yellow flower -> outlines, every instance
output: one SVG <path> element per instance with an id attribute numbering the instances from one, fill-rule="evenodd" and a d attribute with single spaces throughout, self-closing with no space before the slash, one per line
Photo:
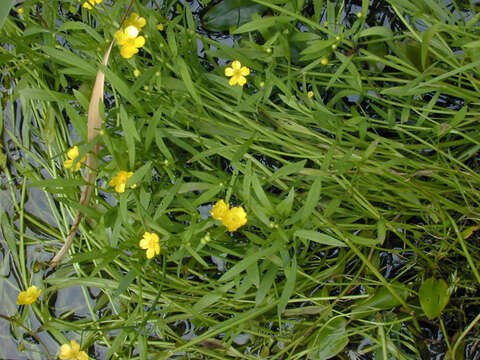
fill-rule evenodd
<path id="1" fill-rule="evenodd" d="M 141 73 L 140 72 L 138 69 L 136 69 L 133 71 L 133 75 L 136 77 L 139 77 Z"/>
<path id="2" fill-rule="evenodd" d="M 328 58 L 322 58 L 321 61 L 322 66 L 323 65 L 327 65 L 329 61 Z"/>
<path id="3" fill-rule="evenodd" d="M 137 13 L 133 12 L 130 16 L 126 21 L 125 23 L 125 27 L 128 28 L 129 26 L 133 26 L 140 30 L 142 28 L 146 25 L 146 21 L 145 18 L 139 16 Z"/>
<path id="4" fill-rule="evenodd" d="M 158 24 L 156 28 L 158 29 L 156 30 L 163 31 L 164 29 L 164 25 L 162 24 Z"/>
<path id="5" fill-rule="evenodd" d="M 246 82 L 247 81 L 245 77 L 246 75 L 247 77 L 250 73 L 250 69 L 248 67 L 244 66 L 242 67 L 240 62 L 238 60 L 234 60 L 236 61 L 233 61 L 231 67 L 229 67 L 225 68 L 225 74 L 227 77 L 231 77 L 228 83 L 232 86 L 236 85 L 237 83 L 241 86 L 243 86 Z"/>
<path id="6" fill-rule="evenodd" d="M 157 234 L 153 233 L 145 232 L 142 239 L 140 240 L 139 244 L 140 248 L 147 250 L 146 255 L 147 259 L 151 259 L 152 258 L 156 255 L 160 255 L 160 249 L 159 238 Z"/>
<path id="7" fill-rule="evenodd" d="M 121 45 L 121 56 L 125 58 L 130 58 L 138 52 L 138 48 L 142 47 L 145 43 L 145 38 L 142 36 L 138 36 L 139 32 L 138 28 L 134 26 L 128 26 L 124 31 L 118 30 L 114 35 L 119 45 Z"/>
<path id="8" fill-rule="evenodd" d="M 75 341 L 76 340 L 72 340 L 71 339 L 70 344 L 65 344 L 61 345 L 59 354 L 59 358 L 63 360 L 88 360 L 88 356 L 86 352 L 84 351 L 80 351 L 80 344 Z"/>
<path id="9" fill-rule="evenodd" d="M 133 174 L 133 172 L 129 172 L 121 170 L 117 172 L 117 175 L 112 178 L 108 184 L 115 187 L 115 191 L 119 193 L 121 193 L 125 192 L 126 184 L 128 180 Z M 136 187 L 135 183 L 134 185 L 131 186 L 132 189 Z"/>
<path id="10" fill-rule="evenodd" d="M 229 210 L 229 205 L 228 205 L 223 201 L 225 200 L 219 200 L 213 207 L 211 213 L 211 214 L 214 219 L 221 220 Z"/>
<path id="11" fill-rule="evenodd" d="M 31 304 L 35 302 L 39 296 L 41 292 L 42 291 L 35 286 L 31 286 L 25 291 L 23 291 L 18 294 L 17 301 L 16 300 L 17 305 L 27 305 Z"/>
<path id="12" fill-rule="evenodd" d="M 314 92 L 313 91 L 309 91 L 308 90 L 307 95 L 309 98 L 313 98 L 314 96 Z"/>
<path id="13" fill-rule="evenodd" d="M 226 226 L 229 231 L 235 231 L 239 229 L 239 228 L 247 223 L 247 215 L 243 207 L 234 207 L 229 210 L 226 213 L 222 218 L 222 223 Z"/>
<path id="14" fill-rule="evenodd" d="M 22 7 L 18 8 L 17 10 L 20 15 L 24 14 L 24 8 Z"/>
<path id="15" fill-rule="evenodd" d="M 93 8 L 96 4 L 98 4 L 102 3 L 103 0 L 88 0 L 83 3 L 82 7 L 87 9 L 89 10 Z"/>
<path id="16" fill-rule="evenodd" d="M 68 150 L 67 154 L 68 160 L 65 160 L 63 164 L 65 168 L 70 168 L 72 167 L 75 160 L 79 155 L 79 151 L 78 146 L 75 146 Z M 78 171 L 81 167 L 82 162 L 84 162 L 86 158 L 85 156 L 78 161 L 77 162 L 75 167 L 74 172 Z"/>

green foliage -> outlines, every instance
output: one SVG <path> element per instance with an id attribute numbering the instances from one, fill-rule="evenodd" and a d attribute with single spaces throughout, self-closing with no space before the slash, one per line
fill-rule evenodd
<path id="1" fill-rule="evenodd" d="M 22 18 L 12 9 L 0 33 L 2 80 L 2 144 L 1 233 L 0 290 L 6 289 L 5 310 L 28 328 L 42 333 L 51 350 L 75 337 L 92 355 L 97 346 L 106 357 L 119 359 L 188 357 L 193 358 L 344 358 L 359 352 L 380 359 L 417 359 L 425 356 L 429 341 L 425 326 L 442 332 L 449 354 L 467 353 L 478 336 L 479 317 L 472 316 L 480 285 L 478 237 L 480 196 L 478 110 L 479 97 L 478 18 L 470 8 L 433 1 L 391 0 L 380 9 L 368 0 L 362 1 L 362 16 L 357 18 L 352 2 L 280 0 L 217 1 L 199 13 L 177 1 L 134 1 L 132 10 L 146 18 L 146 44 L 135 57 L 124 59 L 115 43 L 107 67 L 100 63 L 131 1 L 105 2 L 88 11 L 78 1 L 28 1 Z M 97 178 L 89 207 L 79 203 L 84 177 L 63 167 L 67 150 L 78 144 L 81 157 L 99 145 Z M 103 124 L 94 140 L 88 141 L 87 116 L 93 84 L 99 69 L 105 74 L 105 102 L 99 108 Z M 220 199 L 246 210 L 248 222 L 233 233 L 209 215 L 213 204 Z M 77 210 L 85 214 L 67 259 L 53 272 L 45 266 L 67 237 Z M 12 322 L 14 350 L 23 345 L 30 359 L 44 357 L 44 349 L 28 337 L 25 329 Z M 230 86 L 224 70 L 236 59 L 251 70 L 245 86 Z M 43 289 L 40 301 L 28 308 L 15 307 L 15 295 L 32 283 Z M 148 260 L 138 244 L 144 232 L 155 232 L 160 238 L 160 255 Z M 109 183 L 120 170 L 132 172 L 124 193 L 117 193 Z M 15 358 L 10 345 L 0 348 L 1 358 Z M 448 280 L 449 292 L 444 281 L 420 280 L 433 273 Z M 231 31 L 226 40 L 208 31 Z M 386 16 L 391 27 L 376 22 Z"/>
<path id="2" fill-rule="evenodd" d="M 429 278 L 423 282 L 419 290 L 419 298 L 422 309 L 429 319 L 433 319 L 440 315 L 445 307 L 448 303 L 450 297 L 447 285 L 443 279 L 439 279 Z"/>

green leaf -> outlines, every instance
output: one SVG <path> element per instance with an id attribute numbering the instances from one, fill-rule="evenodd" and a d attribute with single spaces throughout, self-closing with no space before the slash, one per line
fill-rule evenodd
<path id="1" fill-rule="evenodd" d="M 53 179 L 43 180 L 34 181 L 28 184 L 27 188 L 35 187 L 44 188 L 56 188 L 71 187 L 85 185 L 85 182 L 82 180 L 66 179 L 61 178 L 57 179 Z"/>
<path id="2" fill-rule="evenodd" d="M 239 34 L 254 31 L 271 27 L 277 24 L 282 24 L 287 23 L 293 20 L 291 17 L 285 16 L 273 16 L 271 17 L 266 17 L 254 20 L 243 25 L 236 29 L 232 34 Z"/>
<path id="3" fill-rule="evenodd" d="M 339 353 L 345 348 L 349 341 L 346 330 L 346 320 L 343 318 L 336 318 L 322 326 L 314 335 L 308 346 L 309 351 L 307 357 L 308 359 L 313 360 L 321 359 L 324 360 L 332 358 Z"/>
<path id="4" fill-rule="evenodd" d="M 234 286 L 234 281 L 227 283 L 217 289 L 213 291 L 209 292 L 201 298 L 193 305 L 193 309 L 195 312 L 199 312 L 204 309 L 208 307 L 216 302 L 220 299 Z"/>
<path id="5" fill-rule="evenodd" d="M 358 37 L 374 36 L 378 36 L 382 37 L 386 39 L 391 39 L 393 38 L 393 34 L 390 28 L 383 26 L 375 26 L 363 30 L 359 32 Z"/>
<path id="6" fill-rule="evenodd" d="M 129 187 L 137 183 L 143 179 L 147 174 L 151 174 L 151 167 L 152 165 L 150 161 L 144 165 L 137 170 L 135 172 L 128 180 L 126 186 Z"/>
<path id="7" fill-rule="evenodd" d="M 365 300 L 354 306 L 354 311 L 352 311 L 353 318 L 361 318 L 367 316 L 373 312 L 377 312 L 379 310 L 389 310 L 394 308 L 401 304 L 398 299 L 394 297 L 388 289 L 384 287 L 380 287 L 375 293 L 372 297 Z M 408 294 L 408 290 L 403 284 L 397 283 L 393 283 L 392 286 L 394 286 L 397 293 L 402 299 L 406 299 Z"/>
<path id="8" fill-rule="evenodd" d="M 298 162 L 288 164 L 279 169 L 279 170 L 275 171 L 269 179 L 270 183 L 276 180 L 287 176 L 291 174 L 295 174 L 300 172 L 305 166 L 307 160 L 303 160 Z"/>
<path id="9" fill-rule="evenodd" d="M 70 101 L 74 98 L 70 95 L 54 91 L 48 89 L 32 88 L 22 88 L 19 92 L 21 96 L 26 98 L 26 100 L 38 100 L 54 102 L 61 102 Z"/>
<path id="10" fill-rule="evenodd" d="M 424 312 L 429 319 L 433 319 L 440 315 L 443 310 L 448 303 L 450 296 L 448 290 L 448 286 L 443 279 L 438 279 L 430 278 L 423 282 L 419 290 L 419 300 L 422 308 Z"/>
<path id="11" fill-rule="evenodd" d="M 344 243 L 328 235 L 312 230 L 302 230 L 304 229 L 295 231 L 294 236 L 302 238 L 316 242 L 321 244 L 333 246 L 343 247 L 347 246 Z"/>
<path id="12" fill-rule="evenodd" d="M 191 95 L 196 101 L 197 103 L 201 104 L 202 102 L 195 88 L 187 65 L 183 59 L 179 57 L 177 57 L 176 62 L 177 63 L 180 75 L 184 83 L 186 88 Z"/>
<path id="13" fill-rule="evenodd" d="M 290 266 L 285 268 L 284 272 L 286 279 L 285 286 L 284 286 L 280 300 L 277 306 L 277 310 L 278 314 L 283 313 L 289 300 L 295 289 L 296 277 L 297 266 L 296 257 L 293 257 Z"/>
<path id="14" fill-rule="evenodd" d="M 136 153 L 135 140 L 140 141 L 140 138 L 137 132 L 135 123 L 131 116 L 129 116 L 125 110 L 124 106 L 120 105 L 120 119 L 126 143 L 126 149 L 128 149 L 129 165 L 130 168 L 133 168 L 135 164 L 135 157 Z"/>
<path id="15" fill-rule="evenodd" d="M 271 287 L 276 277 L 278 271 L 278 267 L 275 265 L 270 263 L 270 267 L 265 275 L 262 279 L 259 286 L 255 299 L 256 306 L 258 306 L 262 303 Z"/>
<path id="16" fill-rule="evenodd" d="M 305 203 L 302 209 L 302 213 L 301 218 L 302 222 L 304 222 L 310 217 L 318 203 L 319 202 L 322 185 L 321 177 L 316 177 L 307 195 Z"/>
<path id="17" fill-rule="evenodd" d="M 70 66 L 76 67 L 82 70 L 93 78 L 97 72 L 96 68 L 80 57 L 69 51 L 65 50 L 64 51 L 49 47 L 45 46 L 40 48 L 48 55 L 59 63 Z"/>
<path id="18" fill-rule="evenodd" d="M 253 14 L 260 14 L 267 8 L 264 6 L 256 3 L 250 0 L 224 0 L 214 6 L 209 10 L 205 14 L 202 18 L 203 27 L 208 30 L 215 31 L 227 31 L 231 28 L 240 26 L 251 20 Z"/>
<path id="19" fill-rule="evenodd" d="M 289 192 L 286 198 L 281 201 L 276 207 L 277 212 L 281 215 L 285 217 L 287 217 L 291 212 L 292 211 L 293 203 L 295 195 L 295 191 L 293 187 L 292 187 Z"/>
<path id="20" fill-rule="evenodd" d="M 281 241 L 276 241 L 271 247 L 253 253 L 246 257 L 235 265 L 225 273 L 222 276 L 219 280 L 220 282 L 224 282 L 232 279 L 243 271 L 252 264 L 256 262 L 262 258 L 273 254 L 278 251 L 281 247 Z"/>
<path id="21" fill-rule="evenodd" d="M 14 2 L 14 0 L 2 0 L 3 2 L 2 6 L 0 6 L 0 30 L 1 30 L 6 19 Z"/>

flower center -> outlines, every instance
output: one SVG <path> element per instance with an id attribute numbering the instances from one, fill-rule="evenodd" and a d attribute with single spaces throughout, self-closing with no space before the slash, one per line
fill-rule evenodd
<path id="1" fill-rule="evenodd" d="M 129 38 L 135 38 L 137 37 L 139 33 L 138 29 L 134 26 L 128 26 L 125 30 L 125 35 Z"/>

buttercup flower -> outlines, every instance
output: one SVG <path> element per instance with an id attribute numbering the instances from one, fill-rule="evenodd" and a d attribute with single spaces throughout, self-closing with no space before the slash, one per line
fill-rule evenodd
<path id="1" fill-rule="evenodd" d="M 17 305 L 27 305 L 31 304 L 35 302 L 39 296 L 41 292 L 42 291 L 35 286 L 31 286 L 25 291 L 23 291 L 18 294 L 17 301 L 16 300 Z"/>
<path id="2" fill-rule="evenodd" d="M 90 10 L 91 9 L 97 4 L 103 3 L 101 2 L 104 0 L 88 0 L 83 3 L 82 7 Z"/>
<path id="3" fill-rule="evenodd" d="M 247 81 L 245 77 L 249 75 L 250 74 L 250 70 L 248 67 L 244 66 L 242 67 L 240 61 L 236 60 L 232 62 L 231 67 L 229 67 L 225 68 L 225 74 L 227 77 L 231 77 L 228 83 L 232 86 L 236 85 L 237 83 L 241 86 L 243 86 Z"/>
<path id="4" fill-rule="evenodd" d="M 243 207 L 234 207 L 229 210 L 226 213 L 222 218 L 222 223 L 226 226 L 229 231 L 235 231 L 239 229 L 239 228 L 247 223 L 247 215 Z"/>
<path id="5" fill-rule="evenodd" d="M 17 10 L 20 15 L 24 14 L 24 8 L 22 7 L 18 8 Z"/>
<path id="6" fill-rule="evenodd" d="M 114 35 L 118 43 L 118 44 L 122 46 L 120 52 L 122 57 L 129 59 L 139 51 L 138 49 L 142 47 L 145 43 L 145 38 L 142 36 L 138 36 L 140 30 L 136 27 L 131 25 L 125 28 L 125 30 L 118 30 Z"/>
<path id="7" fill-rule="evenodd" d="M 88 356 L 86 352 L 84 351 L 80 351 L 80 344 L 75 341 L 76 340 L 72 340 L 71 339 L 70 344 L 65 344 L 61 345 L 59 354 L 59 358 L 63 360 L 88 360 Z"/>
<path id="8" fill-rule="evenodd" d="M 157 30 L 162 31 L 164 30 L 164 25 L 163 24 L 159 24 L 156 26 Z"/>
<path id="9" fill-rule="evenodd" d="M 126 21 L 125 24 L 125 28 L 128 28 L 129 26 L 133 26 L 140 30 L 146 25 L 146 21 L 145 18 L 139 16 L 137 13 L 133 12 L 130 16 Z"/>
<path id="10" fill-rule="evenodd" d="M 121 193 L 125 192 L 126 184 L 128 180 L 133 174 L 133 172 L 129 172 L 122 170 L 121 170 L 117 172 L 117 175 L 112 178 L 108 184 L 115 187 L 115 191 L 119 193 Z M 131 186 L 132 189 L 136 187 L 135 183 L 134 185 Z"/>
<path id="11" fill-rule="evenodd" d="M 152 258 L 156 255 L 160 255 L 160 249 L 159 238 L 157 234 L 153 233 L 145 232 L 142 239 L 140 240 L 139 244 L 140 248 L 147 250 L 146 255 L 147 259 L 151 259 Z"/>
<path id="12" fill-rule="evenodd" d="M 79 151 L 78 146 L 75 146 L 68 150 L 67 154 L 68 160 L 65 160 L 63 164 L 65 168 L 70 168 L 72 167 L 75 160 L 79 155 Z M 85 161 L 86 157 L 84 156 L 78 161 L 77 162 L 73 171 L 75 172 L 80 170 L 79 169 L 81 168 L 81 164 Z"/>
<path id="13" fill-rule="evenodd" d="M 219 200 L 213 207 L 211 213 L 212 217 L 217 220 L 221 220 L 229 210 L 229 205 L 226 204 L 224 200 Z"/>

